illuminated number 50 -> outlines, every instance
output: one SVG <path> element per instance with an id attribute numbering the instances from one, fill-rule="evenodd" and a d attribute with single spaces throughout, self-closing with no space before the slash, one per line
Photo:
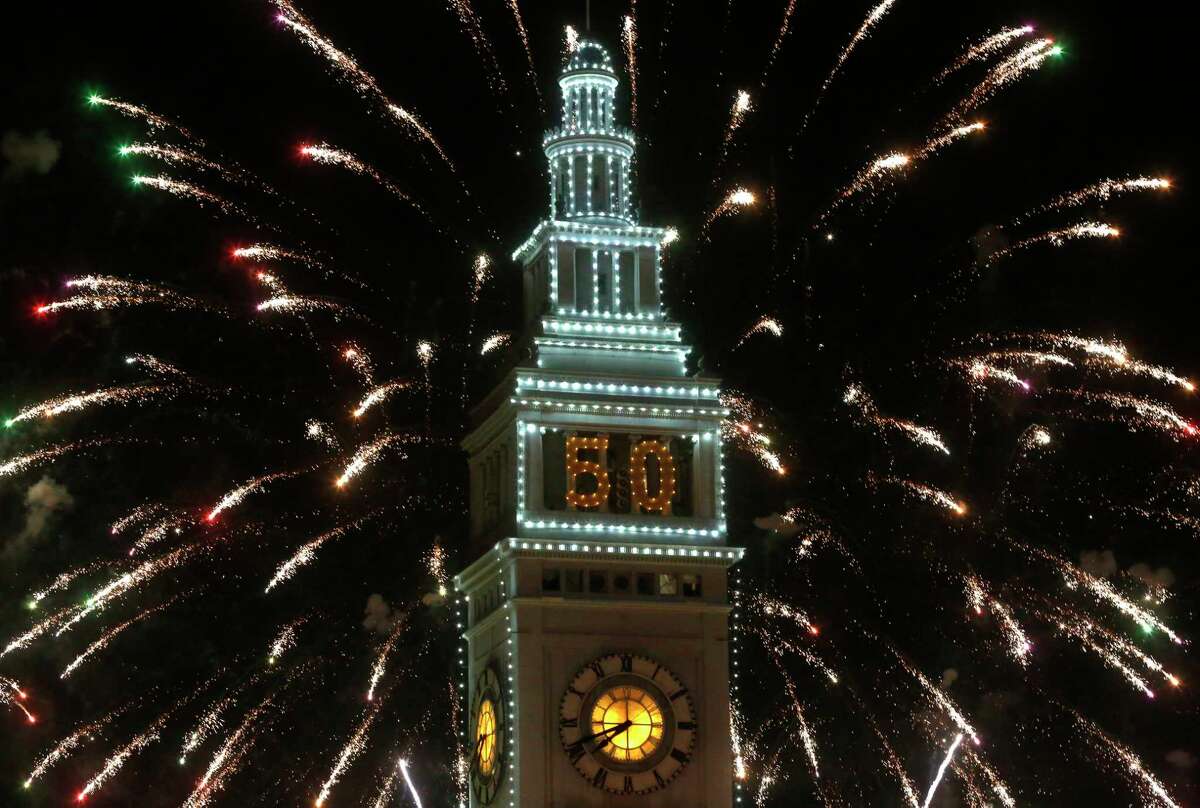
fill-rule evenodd
<path id="1" fill-rule="evenodd" d="M 675 468 L 669 445 L 653 440 L 643 440 L 632 448 L 630 458 L 632 513 L 659 513 L 670 516 L 672 500 L 675 494 Z M 607 501 L 611 483 L 603 460 L 609 444 L 608 437 L 586 437 L 570 436 L 566 438 L 567 502 L 573 508 L 597 508 Z M 659 483 L 657 493 L 650 495 L 647 471 L 648 458 L 652 455 L 657 459 L 659 467 Z M 595 492 L 587 493 L 578 491 L 579 476 L 592 476 L 596 482 Z M 585 450 L 597 451 L 600 456 L 597 461 L 583 460 L 579 453 Z"/>

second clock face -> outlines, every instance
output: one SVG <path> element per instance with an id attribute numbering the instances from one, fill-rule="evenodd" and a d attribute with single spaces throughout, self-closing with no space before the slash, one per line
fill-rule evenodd
<path id="1" fill-rule="evenodd" d="M 668 669 L 649 657 L 626 654 L 610 654 L 592 661 L 582 668 L 572 680 L 561 700 L 559 722 L 561 743 L 573 766 L 595 786 L 616 794 L 644 794 L 667 786 L 691 760 L 697 729 L 695 710 L 687 687 Z"/>
<path id="2" fill-rule="evenodd" d="M 471 715 L 471 735 L 473 746 L 470 767 L 471 780 L 476 799 L 480 804 L 489 805 L 495 800 L 503 775 L 506 729 L 504 720 L 503 697 L 499 678 L 489 666 L 477 679 Z"/>

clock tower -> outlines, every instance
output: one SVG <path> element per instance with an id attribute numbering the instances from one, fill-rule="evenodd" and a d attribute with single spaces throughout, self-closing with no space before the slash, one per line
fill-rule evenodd
<path id="1" fill-rule="evenodd" d="M 464 633 L 460 654 L 468 714 L 462 743 L 471 808 L 730 808 L 732 792 L 727 572 L 743 553 L 727 544 L 721 448 L 722 409 L 717 380 L 688 374 L 680 324 L 668 320 L 661 303 L 661 254 L 671 231 L 637 224 L 631 180 L 635 135 L 616 123 L 617 80 L 608 51 L 593 41 L 580 41 L 560 79 L 562 123 L 542 141 L 550 170 L 550 211 L 512 256 L 523 268 L 525 323 L 531 358 L 514 369 L 479 406 L 477 426 L 462 443 L 469 456 L 471 533 L 477 559 L 455 578 Z"/>

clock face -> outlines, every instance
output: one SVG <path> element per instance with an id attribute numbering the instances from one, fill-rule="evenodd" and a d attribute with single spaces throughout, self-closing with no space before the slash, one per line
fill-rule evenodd
<path id="1" fill-rule="evenodd" d="M 493 802 L 499 789 L 503 774 L 505 732 L 504 705 L 500 681 L 494 670 L 488 668 L 479 676 L 476 685 L 471 714 L 471 760 L 470 769 L 472 788 L 479 804 L 487 805 Z"/>
<path id="2" fill-rule="evenodd" d="M 687 687 L 669 670 L 651 658 L 629 654 L 610 654 L 589 662 L 575 675 L 561 699 L 559 720 L 560 739 L 565 752 L 577 771 L 595 786 L 615 794 L 644 794 L 667 786 L 690 761 L 697 732 L 696 712 Z"/>

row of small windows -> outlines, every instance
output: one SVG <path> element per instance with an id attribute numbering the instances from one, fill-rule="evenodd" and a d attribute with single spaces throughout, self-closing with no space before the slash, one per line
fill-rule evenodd
<path id="1" fill-rule="evenodd" d="M 695 574 L 686 574 L 550 568 L 543 568 L 541 590 L 545 594 L 560 595 L 611 595 L 621 597 L 673 597 L 698 598 L 702 596 L 702 576 Z"/>
<path id="2" fill-rule="evenodd" d="M 598 215 L 625 216 L 628 209 L 628 201 L 625 197 L 623 184 L 626 162 L 625 157 L 609 157 L 605 155 L 563 155 L 555 159 L 552 167 L 556 178 L 555 191 L 555 217 L 565 217 L 591 214 Z"/>

